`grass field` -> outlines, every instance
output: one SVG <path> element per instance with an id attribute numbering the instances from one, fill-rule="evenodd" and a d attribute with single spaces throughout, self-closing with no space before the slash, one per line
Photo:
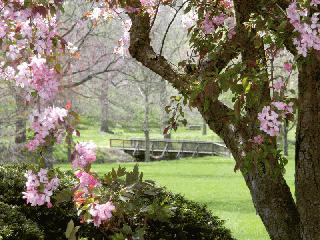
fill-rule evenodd
<path id="1" fill-rule="evenodd" d="M 148 163 L 140 163 L 140 169 L 144 172 L 145 178 L 155 180 L 160 186 L 165 186 L 170 190 L 177 193 L 181 193 L 189 199 L 197 201 L 206 204 L 213 213 L 226 221 L 226 226 L 231 229 L 235 237 L 239 240 L 265 240 L 269 239 L 260 219 L 255 213 L 249 192 L 239 172 L 233 173 L 234 162 L 231 158 L 211 157 L 205 157 L 194 159 L 190 158 L 172 161 L 164 161 Z M 117 167 L 119 164 L 96 164 L 93 169 L 102 175 L 108 171 L 113 167 Z M 289 160 L 286 177 L 291 187 L 293 187 L 293 161 Z M 122 164 L 128 168 L 132 168 L 134 163 Z M 69 169 L 69 165 L 57 165 L 63 169 Z"/>
<path id="2" fill-rule="evenodd" d="M 164 161 L 148 163 L 140 163 L 140 169 L 144 172 L 145 178 L 155 180 L 158 185 L 165 186 L 171 191 L 185 195 L 186 198 L 206 204 L 213 213 L 226 221 L 226 226 L 231 229 L 235 237 L 239 240 L 268 240 L 269 238 L 260 219 L 255 213 L 249 192 L 240 173 L 234 173 L 234 162 L 232 158 L 212 157 L 206 157 L 202 158 L 189 158 L 172 161 Z M 122 138 L 126 139 L 143 137 L 143 131 L 137 131 L 118 129 L 113 130 L 115 134 L 105 134 L 100 132 L 98 126 L 92 126 L 91 123 L 81 129 L 81 137 L 76 140 L 83 141 L 93 141 L 100 147 L 109 147 L 109 138 Z M 213 133 L 208 129 L 208 135 L 202 136 L 201 131 L 191 131 L 186 128 L 179 128 L 177 132 L 172 133 L 172 139 L 184 139 L 210 141 L 221 141 L 217 135 Z M 290 152 L 289 163 L 287 167 L 286 179 L 293 190 L 294 178 L 293 147 L 291 145 Z M 107 172 L 113 167 L 117 167 L 119 164 L 95 164 L 93 169 L 102 175 Z M 152 129 L 151 134 L 151 138 L 162 138 L 161 133 L 159 129 Z M 62 169 L 68 169 L 71 167 L 66 164 L 57 165 Z M 294 131 L 289 132 L 289 139 L 294 141 Z M 132 168 L 134 163 L 120 164 L 128 168 Z"/>

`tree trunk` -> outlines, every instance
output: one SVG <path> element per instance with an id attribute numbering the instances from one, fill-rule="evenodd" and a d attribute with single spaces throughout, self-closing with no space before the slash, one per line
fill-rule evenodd
<path id="1" fill-rule="evenodd" d="M 248 173 L 245 169 L 240 169 L 243 175 L 246 183 L 250 191 L 255 208 L 266 228 L 269 235 L 272 240 L 301 240 L 300 236 L 299 215 L 293 198 L 289 188 L 283 176 L 279 174 L 275 177 L 267 174 L 259 173 L 255 170 L 253 170 Z M 231 151 L 233 156 L 237 163 L 242 161 L 242 158 L 245 153 L 239 147 L 244 139 L 242 137 L 249 138 L 251 136 L 243 136 L 239 137 L 233 130 L 231 125 L 221 121 L 215 112 L 225 111 L 222 107 L 215 103 L 213 103 L 209 111 L 204 112 L 199 109 L 203 115 L 211 130 L 217 133 L 224 141 L 226 145 Z"/>
<path id="2" fill-rule="evenodd" d="M 320 168 L 320 77 L 319 60 L 313 55 L 309 55 L 299 66 L 299 76 L 298 80 L 299 98 L 299 107 L 297 128 L 296 137 L 296 154 L 295 158 L 296 162 L 296 180 L 295 184 L 296 188 L 296 199 L 301 221 L 301 235 L 303 240 L 316 240 L 320 239 Z"/>
<path id="3" fill-rule="evenodd" d="M 165 110 L 165 108 L 168 104 L 168 96 L 166 82 L 165 80 L 162 80 L 160 84 L 160 108 L 161 114 L 161 132 L 163 135 L 164 139 L 171 139 L 171 134 L 169 133 L 164 134 L 164 130 L 167 126 L 169 117 L 168 114 Z"/>
<path id="4" fill-rule="evenodd" d="M 101 118 L 100 131 L 102 132 L 109 133 L 111 132 L 109 128 L 108 118 L 109 116 L 109 110 L 108 93 L 109 85 L 108 80 L 105 80 L 102 85 L 101 90 L 100 100 L 101 110 Z"/>
<path id="5" fill-rule="evenodd" d="M 21 93 L 20 95 L 20 90 L 17 90 L 16 95 L 15 93 L 16 108 L 17 118 L 15 124 L 15 143 L 18 144 L 25 143 L 26 141 L 26 121 L 27 121 L 25 112 L 26 106 L 24 102 L 24 98 L 23 97 Z"/>
<path id="6" fill-rule="evenodd" d="M 150 113 L 149 106 L 149 92 L 147 84 L 149 83 L 144 84 L 146 85 L 144 94 L 145 96 L 145 109 L 144 124 L 145 146 L 146 144 L 145 157 L 145 162 L 150 162 L 150 137 L 149 120 L 149 111 Z"/>

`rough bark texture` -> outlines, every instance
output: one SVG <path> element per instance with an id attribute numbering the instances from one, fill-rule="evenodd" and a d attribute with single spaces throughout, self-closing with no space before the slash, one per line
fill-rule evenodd
<path id="1" fill-rule="evenodd" d="M 299 109 L 296 142 L 296 198 L 301 220 L 301 235 L 303 240 L 316 240 L 320 239 L 320 165 L 320 75 L 319 60 L 314 56 L 309 56 L 308 59 L 303 61 L 299 67 L 299 81 L 298 85 L 299 91 Z"/>
<path id="2" fill-rule="evenodd" d="M 300 239 L 299 226 L 300 222 L 299 215 L 289 188 L 285 180 L 281 174 L 275 178 L 266 174 L 263 175 L 255 171 L 248 173 L 242 171 L 245 180 L 251 194 L 254 205 L 266 228 L 271 239 L 280 240 L 296 240 Z M 227 124 L 216 116 L 217 108 L 213 108 L 208 112 L 202 113 L 209 124 L 210 129 L 217 133 L 225 142 L 227 146 L 231 151 L 236 161 L 240 161 L 243 154 L 240 150 L 241 140 L 240 136 L 235 134 L 233 126 Z"/>

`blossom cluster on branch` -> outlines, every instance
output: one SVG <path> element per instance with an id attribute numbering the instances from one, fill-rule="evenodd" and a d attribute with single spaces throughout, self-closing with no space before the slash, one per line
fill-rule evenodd
<path id="1" fill-rule="evenodd" d="M 293 1 L 290 5 L 287 10 L 287 15 L 290 22 L 298 34 L 298 37 L 294 38 L 294 43 L 297 49 L 298 53 L 305 57 L 307 56 L 308 50 L 313 49 L 320 51 L 320 27 L 319 16 L 320 12 L 317 11 L 310 13 L 312 8 L 317 9 L 318 5 L 320 5 L 320 1 L 316 0 L 312 0 L 309 7 L 303 7 L 301 3 L 297 3 L 297 1 Z"/>
<path id="2" fill-rule="evenodd" d="M 0 58 L 0 78 L 12 81 L 17 85 L 25 89 L 25 96 L 27 101 L 31 101 L 34 98 L 47 102 L 53 99 L 58 90 L 60 75 L 58 71 L 58 57 L 64 49 L 64 43 L 60 40 L 57 29 L 57 23 L 56 16 L 51 14 L 43 5 L 36 5 L 29 7 L 26 1 L 12 1 L 0 1 L 0 49 L 7 54 Z"/>
<path id="3" fill-rule="evenodd" d="M 99 200 L 101 196 L 99 196 L 98 190 L 101 184 L 97 179 L 90 171 L 90 166 L 96 159 L 95 151 L 96 147 L 93 143 L 78 143 L 75 148 L 75 151 L 72 155 L 72 163 L 73 167 L 80 169 L 74 174 L 78 180 L 78 186 L 75 187 L 74 198 L 73 198 L 77 208 L 82 222 L 93 222 L 95 226 L 99 227 L 103 223 L 107 221 L 112 217 L 112 213 L 115 209 L 115 207 L 111 201 L 101 204 Z"/>
<path id="4" fill-rule="evenodd" d="M 27 203 L 31 204 L 31 206 L 41 206 L 47 204 L 47 207 L 50 208 L 52 207 L 51 198 L 53 194 L 54 191 L 58 188 L 59 184 L 59 180 L 55 175 L 53 178 L 49 179 L 48 174 L 48 170 L 44 169 L 40 169 L 39 173 L 35 173 L 31 170 L 27 171 L 28 172 L 24 175 L 27 179 L 26 186 L 26 192 L 23 192 L 23 198 L 26 199 Z"/>

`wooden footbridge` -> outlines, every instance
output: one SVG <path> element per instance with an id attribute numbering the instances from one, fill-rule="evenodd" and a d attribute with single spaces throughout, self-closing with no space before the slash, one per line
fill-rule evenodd
<path id="1" fill-rule="evenodd" d="M 216 155 L 223 156 L 231 156 L 230 152 L 225 145 L 220 143 L 200 141 L 178 140 L 159 140 L 151 139 L 150 142 L 150 148 L 151 158 L 156 160 L 165 159 L 177 159 L 182 157 L 193 156 L 191 157 Z M 138 159 L 144 159 L 144 155 L 146 150 L 146 143 L 144 139 L 135 138 L 133 139 L 110 139 L 110 147 L 113 148 L 120 149 Z"/>

